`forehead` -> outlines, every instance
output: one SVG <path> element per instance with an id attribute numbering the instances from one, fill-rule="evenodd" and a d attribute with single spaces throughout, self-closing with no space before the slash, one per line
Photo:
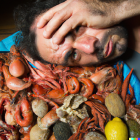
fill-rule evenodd
<path id="1" fill-rule="evenodd" d="M 126 32 L 124 28 L 120 26 L 115 26 L 111 28 L 102 29 L 98 29 L 87 27 L 85 27 L 81 26 L 80 28 L 79 26 L 79 31 L 78 31 L 79 33 L 75 36 L 78 37 L 79 37 L 85 34 L 89 35 L 90 36 L 94 36 L 100 38 L 104 35 L 112 34 L 116 34 L 120 36 L 120 37 L 127 38 Z M 35 21 L 34 22 L 34 23 L 31 28 L 32 31 L 32 29 L 35 30 L 35 34 L 38 35 L 38 34 L 41 35 L 42 33 L 42 36 L 45 29 L 45 26 L 42 28 L 41 29 L 37 28 L 37 23 L 39 20 L 40 16 L 38 17 L 37 17 Z M 72 36 L 76 34 L 74 34 L 72 33 L 76 30 L 75 29 L 70 32 Z"/>
<path id="2" fill-rule="evenodd" d="M 81 27 L 81 28 L 85 28 L 85 33 L 91 36 L 95 35 L 93 36 L 99 36 L 100 38 L 100 34 L 103 35 L 103 34 L 106 35 L 111 34 L 109 35 L 116 34 L 120 36 L 120 37 L 127 38 L 127 33 L 124 27 L 120 26 L 114 26 L 114 27 L 103 29 L 98 29 L 85 27 Z"/>

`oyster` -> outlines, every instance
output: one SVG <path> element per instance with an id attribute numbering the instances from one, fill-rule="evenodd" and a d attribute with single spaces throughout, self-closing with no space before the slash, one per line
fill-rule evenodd
<path id="1" fill-rule="evenodd" d="M 57 116 L 61 119 L 59 120 L 66 123 L 69 123 L 72 128 L 72 131 L 75 132 L 76 132 L 77 128 L 79 124 L 85 117 L 89 117 L 86 107 L 86 106 L 87 105 L 83 104 L 86 100 L 87 102 L 87 98 L 77 94 L 72 94 L 68 96 L 65 99 L 63 104 L 60 108 L 56 109 Z"/>

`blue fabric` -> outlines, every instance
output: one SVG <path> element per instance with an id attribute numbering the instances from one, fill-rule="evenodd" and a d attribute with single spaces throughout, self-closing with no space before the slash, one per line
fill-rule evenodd
<path id="1" fill-rule="evenodd" d="M 6 38 L 1 41 L 0 42 L 0 52 L 5 52 L 10 51 L 11 46 L 14 45 L 15 45 L 15 37 L 17 33 L 20 33 L 18 32 L 15 33 L 10 36 Z"/>
<path id="2" fill-rule="evenodd" d="M 17 32 L 12 35 L 6 38 L 1 41 L 0 42 L 0 52 L 5 52 L 10 51 L 11 46 L 15 44 L 15 35 L 20 32 Z M 133 72 L 130 79 L 130 83 L 134 90 L 136 102 L 136 104 L 140 104 L 140 82 L 137 77 L 136 77 L 134 73 Z M 126 78 L 130 71 L 130 68 L 125 64 L 124 63 L 123 69 L 123 73 L 124 79 Z M 34 67 L 35 67 L 35 66 L 30 63 L 31 66 Z M 130 95 L 129 89 L 128 92 Z M 114 66 L 115 68 L 115 65 Z"/>
<path id="3" fill-rule="evenodd" d="M 134 73 L 133 71 L 130 79 L 130 83 L 134 90 L 135 97 L 136 101 L 136 104 L 139 104 L 140 102 L 140 82 Z M 124 64 L 123 68 L 123 72 L 124 80 L 126 78 L 130 71 L 130 68 L 125 64 Z M 128 92 L 130 95 L 129 89 Z"/>

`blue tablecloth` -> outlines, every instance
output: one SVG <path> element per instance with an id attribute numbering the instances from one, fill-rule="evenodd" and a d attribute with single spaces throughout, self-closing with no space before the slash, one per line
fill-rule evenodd
<path id="1" fill-rule="evenodd" d="M 20 32 L 17 32 L 12 35 L 6 38 L 1 41 L 0 42 L 0 52 L 6 52 L 10 51 L 11 46 L 15 44 L 15 35 Z M 136 104 L 140 104 L 140 82 L 134 73 L 133 72 L 130 80 L 130 83 L 134 90 L 136 102 Z M 123 68 L 123 72 L 124 80 L 129 73 L 130 71 L 130 68 L 125 64 L 124 64 Z M 129 89 L 128 92 L 130 95 Z M 32 64 L 31 65 L 34 67 Z"/>

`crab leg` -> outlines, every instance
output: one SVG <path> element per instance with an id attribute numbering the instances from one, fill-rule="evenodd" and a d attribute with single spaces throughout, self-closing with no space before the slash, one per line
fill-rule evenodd
<path id="1" fill-rule="evenodd" d="M 121 95 L 123 102 L 125 102 L 127 91 L 127 90 L 129 83 L 130 78 L 133 71 L 133 67 L 130 72 L 125 79 L 122 85 L 122 90 Z"/>

